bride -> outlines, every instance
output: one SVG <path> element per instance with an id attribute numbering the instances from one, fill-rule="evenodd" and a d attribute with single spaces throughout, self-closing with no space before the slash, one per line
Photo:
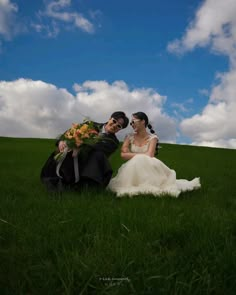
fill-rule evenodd
<path id="1" fill-rule="evenodd" d="M 129 160 L 120 167 L 116 176 L 112 178 L 107 188 L 116 193 L 118 197 L 139 195 L 140 194 L 151 194 L 155 196 L 169 195 L 177 198 L 181 192 L 200 188 L 200 178 L 195 178 L 191 181 L 183 179 L 176 179 L 176 172 L 168 167 L 161 161 L 154 157 L 158 144 L 158 138 L 149 122 L 147 115 L 142 112 L 133 113 L 130 125 L 132 126 L 134 133 L 126 137 L 121 149 L 121 155 L 122 159 Z M 146 131 L 147 126 L 150 131 L 150 133 Z"/>

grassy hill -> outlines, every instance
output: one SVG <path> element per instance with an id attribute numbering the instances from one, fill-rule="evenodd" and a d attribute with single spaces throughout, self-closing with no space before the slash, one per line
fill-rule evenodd
<path id="1" fill-rule="evenodd" d="M 190 146 L 163 144 L 158 157 L 177 172 L 177 178 L 189 179 L 200 176 L 202 187 L 199 191 L 183 193 L 179 198 L 143 196 L 132 198 L 116 199 L 112 193 L 106 192 L 85 191 L 79 194 L 75 192 L 66 192 L 62 194 L 49 194 L 39 182 L 40 169 L 54 147 L 54 140 L 32 139 L 0 138 L 0 294 L 54 294 L 169 294 L 192 294 L 235 295 L 236 288 L 236 150 L 231 150 Z M 111 159 L 115 174 L 122 162 L 117 152 Z"/>

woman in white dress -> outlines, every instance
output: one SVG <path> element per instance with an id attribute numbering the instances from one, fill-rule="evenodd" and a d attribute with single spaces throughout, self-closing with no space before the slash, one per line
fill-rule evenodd
<path id="1" fill-rule="evenodd" d="M 142 194 L 151 194 L 155 196 L 169 195 L 177 198 L 181 192 L 192 190 L 200 188 L 200 178 L 195 178 L 190 181 L 183 179 L 176 179 L 176 172 L 165 165 L 165 164 L 155 157 L 156 150 L 158 145 L 158 138 L 149 122 L 147 115 L 142 112 L 133 113 L 130 125 L 132 126 L 134 133 L 126 137 L 121 149 L 121 155 L 122 159 L 129 160 L 120 167 L 116 176 L 112 178 L 107 188 L 116 193 L 117 197 L 130 196 L 130 197 Z M 150 133 L 146 131 L 147 126 L 150 130 Z"/>

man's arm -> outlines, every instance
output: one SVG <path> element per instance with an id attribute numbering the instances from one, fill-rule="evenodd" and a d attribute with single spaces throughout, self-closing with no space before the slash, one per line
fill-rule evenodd
<path id="1" fill-rule="evenodd" d="M 101 138 L 93 147 L 95 149 L 104 152 L 104 154 L 108 157 L 113 153 L 115 152 L 119 145 L 119 141 L 118 140 L 115 136 L 110 134 L 111 135 L 104 134 Z"/>

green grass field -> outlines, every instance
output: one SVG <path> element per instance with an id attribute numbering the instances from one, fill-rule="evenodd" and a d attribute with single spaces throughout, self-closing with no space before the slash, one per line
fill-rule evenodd
<path id="1" fill-rule="evenodd" d="M 118 199 L 110 192 L 85 191 L 81 193 L 67 192 L 60 194 L 48 193 L 39 181 L 40 169 L 54 147 L 54 140 L 0 138 L 0 295 L 66 294 L 142 294 L 193 295 L 197 294 L 236 295 L 236 150 L 232 150 L 176 145 L 163 144 L 158 157 L 177 172 L 177 178 L 189 179 L 200 176 L 202 188 L 196 191 L 184 193 L 178 199 L 169 197 L 155 198 L 151 196 L 139 196 L 132 199 L 126 198 Z M 118 152 L 111 159 L 115 174 L 122 162 Z"/>

